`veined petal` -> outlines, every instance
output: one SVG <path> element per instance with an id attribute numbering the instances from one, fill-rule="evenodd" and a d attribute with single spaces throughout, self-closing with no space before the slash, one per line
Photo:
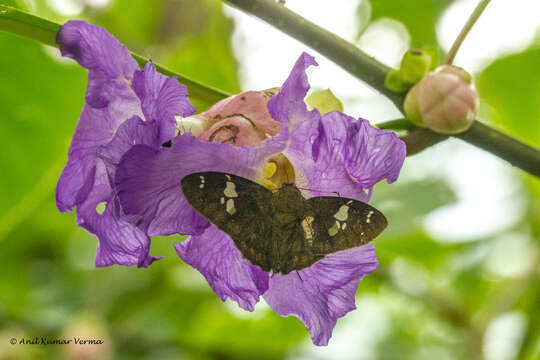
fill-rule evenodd
<path id="1" fill-rule="evenodd" d="M 343 155 L 348 134 L 348 128 L 357 120 L 345 114 L 338 111 L 332 111 L 322 116 L 318 126 L 317 138 L 312 142 L 312 151 L 314 160 L 318 161 L 320 156 L 329 157 L 339 158 L 343 159 Z"/>
<path id="2" fill-rule="evenodd" d="M 345 149 L 349 133 L 349 129 L 357 120 L 347 115 L 337 111 L 332 111 L 322 116 L 318 124 L 318 131 L 312 146 L 312 152 L 314 161 L 312 166 L 308 168 L 305 162 L 299 161 L 297 166 L 299 171 L 307 180 L 307 184 L 302 185 L 314 190 L 310 195 L 317 196 L 329 196 L 329 192 L 339 192 L 340 196 L 354 199 L 366 202 L 369 200 L 371 188 L 367 188 L 352 178 L 347 171 L 345 164 Z"/>
<path id="3" fill-rule="evenodd" d="M 157 72 L 152 62 L 150 60 L 146 65 L 143 71 L 136 71 L 133 80 L 133 89 L 142 102 L 142 110 L 147 121 L 155 121 L 159 129 L 159 141 L 162 143 L 172 139 L 174 136 L 176 125 L 175 115 L 179 115 L 183 117 L 187 117 L 195 112 L 194 106 L 189 102 L 187 89 L 184 85 L 179 83 L 177 77 L 168 77 Z"/>
<path id="4" fill-rule="evenodd" d="M 131 224 L 123 221 L 117 216 L 118 206 L 113 196 L 104 167 L 101 163 L 97 168 L 95 184 L 85 201 L 77 207 L 77 224 L 98 237 L 99 241 L 95 263 L 97 267 L 115 265 L 136 265 L 140 267 L 148 267 L 152 262 L 162 257 L 149 256 L 150 239 L 146 234 Z"/>
<path id="5" fill-rule="evenodd" d="M 366 275 L 375 270 L 378 264 L 374 245 L 368 244 L 360 247 L 331 254 L 308 268 L 285 275 L 276 274 L 270 277 L 269 290 L 262 296 L 272 309 L 282 316 L 294 315 L 300 319 L 310 332 L 313 344 L 321 346 L 327 345 L 337 320 L 355 308 L 355 296 L 360 280 Z"/>
<path id="6" fill-rule="evenodd" d="M 98 157 L 103 160 L 106 167 L 109 178 L 109 183 L 114 185 L 114 179 L 117 167 L 123 155 L 133 146 L 137 144 L 147 145 L 158 148 L 160 144 L 158 136 L 158 130 L 153 122 L 145 122 L 139 116 L 134 116 L 121 124 L 118 128 L 112 140 L 106 144 L 99 147 L 96 151 Z"/>
<path id="7" fill-rule="evenodd" d="M 103 73 L 104 77 L 111 78 L 120 78 L 131 79 L 135 70 L 139 68 L 136 62 L 131 56 L 128 49 L 103 28 L 89 24 L 84 21 L 78 20 L 72 20 L 67 22 L 62 26 L 57 35 L 56 41 L 60 48 L 62 55 L 74 59 L 82 66 L 90 70 L 95 70 Z"/>
<path id="8" fill-rule="evenodd" d="M 405 144 L 394 132 L 378 129 L 370 125 L 367 120 L 360 119 L 353 123 L 348 129 L 347 141 L 344 154 L 345 162 L 345 166 L 349 175 L 357 182 L 365 188 L 372 188 L 374 184 L 384 179 L 389 183 L 393 183 L 397 179 L 406 155 L 406 148 Z"/>
<path id="9" fill-rule="evenodd" d="M 306 121 L 317 121 L 320 117 L 320 113 L 316 110 L 308 111 L 304 99 L 310 87 L 307 79 L 306 70 L 309 66 L 317 64 L 314 58 L 306 53 L 303 53 L 297 61 L 289 76 L 282 86 L 278 94 L 273 97 L 269 100 L 268 107 L 271 117 L 281 122 L 281 129 L 278 135 L 266 141 L 279 142 L 285 143 L 290 137 L 290 133 L 293 132 L 296 126 Z M 300 151 L 308 144 L 297 142 L 295 143 L 290 143 L 288 147 L 293 151 Z M 311 125 L 316 128 L 317 124 L 315 123 Z"/>
<path id="10" fill-rule="evenodd" d="M 253 312 L 255 304 L 259 301 L 259 296 L 268 289 L 268 281 L 269 275 L 256 266 L 252 265 L 248 260 L 244 259 L 232 240 L 224 233 L 212 225 L 202 235 L 192 236 L 182 243 L 175 243 L 175 249 L 182 260 L 196 269 L 205 277 L 213 290 L 223 302 L 228 298 L 237 302 L 240 307 Z"/>
<path id="11" fill-rule="evenodd" d="M 111 90 L 108 106 L 101 108 L 96 108 L 85 104 L 74 133 L 68 154 L 68 161 L 59 179 L 56 191 L 56 199 L 59 210 L 63 212 L 71 211 L 73 207 L 83 201 L 92 187 L 96 163 L 96 152 L 99 146 L 106 144 L 113 138 L 118 127 L 122 122 L 135 115 L 142 115 L 139 110 L 139 101 L 128 85 L 120 83 L 113 83 L 108 86 Z"/>
<path id="12" fill-rule="evenodd" d="M 118 195 L 124 211 L 127 215 L 139 215 L 142 229 L 147 230 L 149 235 L 166 235 L 174 233 L 197 235 L 210 225 L 208 221 L 198 214 L 189 204 L 183 194 L 180 184 L 182 178 L 190 173 L 208 171 L 226 172 L 251 179 L 255 179 L 258 169 L 263 163 L 268 154 L 268 149 L 262 147 L 241 147 L 220 143 L 199 141 L 190 134 L 186 133 L 173 139 L 172 148 L 163 148 L 159 150 L 146 146 L 138 145 L 133 147 L 124 155 L 117 169 L 115 182 Z"/>
<path id="13" fill-rule="evenodd" d="M 78 122 L 69 151 L 67 163 L 59 180 L 56 193 L 57 206 L 62 212 L 70 211 L 76 205 L 84 201 L 93 185 L 96 161 L 96 151 L 98 147 L 107 143 L 112 139 L 118 127 L 122 122 L 135 115 L 142 116 L 139 99 L 131 88 L 130 83 L 134 71 L 138 68 L 136 63 L 131 57 L 128 50 L 106 31 L 96 26 L 90 25 L 83 21 L 70 21 L 63 25 L 57 36 L 57 42 L 63 55 L 75 59 L 83 66 L 89 69 L 89 76 L 86 97 L 86 102 Z"/>

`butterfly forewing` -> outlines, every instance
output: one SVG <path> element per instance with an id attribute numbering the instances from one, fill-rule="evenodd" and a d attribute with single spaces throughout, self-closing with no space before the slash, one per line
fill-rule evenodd
<path id="1" fill-rule="evenodd" d="M 182 179 L 182 189 L 187 200 L 197 211 L 231 237 L 245 258 L 268 272 L 271 268 L 271 263 L 268 253 L 271 248 L 272 228 L 269 205 L 272 197 L 272 192 L 258 184 L 242 177 L 216 172 L 203 172 L 188 175 Z"/>

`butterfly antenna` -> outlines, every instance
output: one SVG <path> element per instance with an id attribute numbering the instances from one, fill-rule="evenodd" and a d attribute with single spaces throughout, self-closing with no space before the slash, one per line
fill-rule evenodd
<path id="1" fill-rule="evenodd" d="M 305 190 L 315 192 L 327 193 L 331 193 L 335 194 L 339 197 L 341 197 L 339 192 L 337 191 L 324 191 L 313 189 L 297 187 L 297 188 L 301 190 Z"/>
<path id="2" fill-rule="evenodd" d="M 303 280 L 298 271 L 297 269 L 296 272 L 296 273 L 300 280 L 303 282 Z"/>

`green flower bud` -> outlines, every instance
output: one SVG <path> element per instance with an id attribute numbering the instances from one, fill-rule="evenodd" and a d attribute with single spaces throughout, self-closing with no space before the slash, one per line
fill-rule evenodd
<path id="1" fill-rule="evenodd" d="M 385 80 L 385 87 L 394 92 L 395 92 L 401 93 L 406 91 L 413 85 L 408 83 L 404 81 L 400 70 L 393 70 L 387 74 Z"/>
<path id="2" fill-rule="evenodd" d="M 418 98 L 418 83 L 409 91 L 405 99 L 404 106 L 404 110 L 407 117 L 412 123 L 418 126 L 425 127 L 420 112 Z"/>
<path id="3" fill-rule="evenodd" d="M 404 82 L 413 84 L 418 82 L 429 72 L 432 61 L 431 56 L 425 52 L 420 50 L 412 49 L 406 52 L 402 59 L 400 67 L 401 76 Z"/>
<path id="4" fill-rule="evenodd" d="M 429 128 L 439 133 L 446 134 L 455 134 L 467 130 L 475 119 L 478 107 L 478 96 L 472 84 L 472 78 L 466 71 L 455 66 L 443 65 L 427 75 L 411 89 L 406 98 L 404 105 L 405 113 L 410 120 L 417 125 Z"/>
<path id="5" fill-rule="evenodd" d="M 307 97 L 305 101 L 310 109 L 317 108 L 321 114 L 325 114 L 332 111 L 343 111 L 343 106 L 340 100 L 334 95 L 330 89 L 314 91 L 310 96 Z"/>

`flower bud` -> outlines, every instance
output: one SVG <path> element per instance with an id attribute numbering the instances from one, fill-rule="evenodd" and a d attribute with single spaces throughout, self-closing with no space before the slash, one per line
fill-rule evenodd
<path id="1" fill-rule="evenodd" d="M 343 111 L 343 106 L 341 102 L 333 93 L 330 89 L 326 89 L 313 92 L 312 94 L 305 99 L 306 104 L 310 110 L 316 108 L 318 109 L 321 114 L 325 114 L 332 111 Z"/>
<path id="2" fill-rule="evenodd" d="M 401 62 L 400 69 L 402 78 L 404 82 L 409 83 L 416 83 L 420 81 L 428 72 L 430 68 L 432 61 L 431 56 L 424 51 L 415 49 L 411 49 L 406 52 L 403 57 Z"/>
<path id="3" fill-rule="evenodd" d="M 230 143 L 239 146 L 257 146 L 267 138 L 276 135 L 280 129 L 280 123 L 270 117 L 267 107 L 268 100 L 276 93 L 275 88 L 263 91 L 248 91 L 222 100 L 206 111 L 186 118 L 177 119 L 177 135 L 189 132 L 200 140 L 207 141 Z"/>
<path id="4" fill-rule="evenodd" d="M 426 127 L 443 134 L 455 134 L 467 130 L 475 119 L 478 107 L 478 97 L 473 85 L 471 76 L 461 68 L 449 65 L 443 65 L 427 75 L 409 91 L 405 100 L 404 107 L 407 116 L 415 125 Z"/>

